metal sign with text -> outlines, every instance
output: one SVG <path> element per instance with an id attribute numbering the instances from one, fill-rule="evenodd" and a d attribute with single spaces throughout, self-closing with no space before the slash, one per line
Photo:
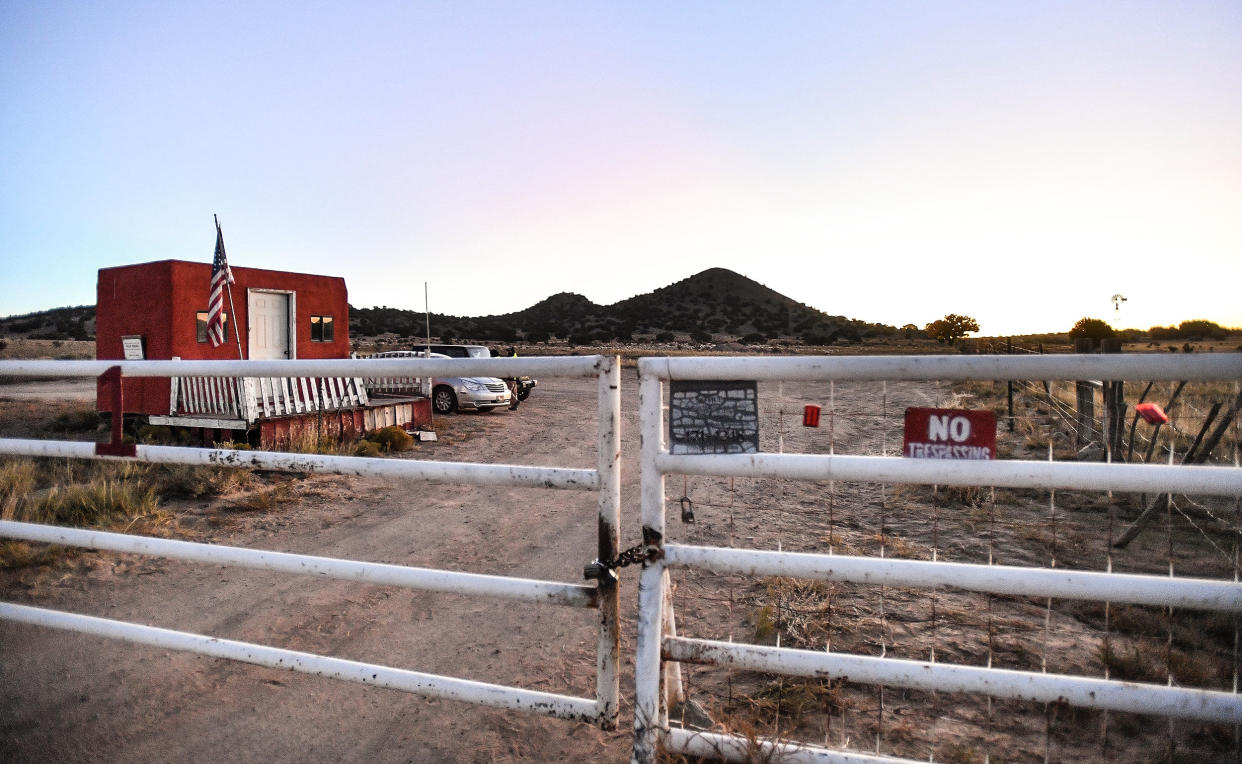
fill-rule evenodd
<path id="1" fill-rule="evenodd" d="M 669 432 L 670 452 L 674 454 L 722 454 L 755 453 L 759 452 L 757 389 L 757 383 L 753 381 L 675 381 L 670 381 Z"/>
<path id="2" fill-rule="evenodd" d="M 996 458 L 996 414 L 990 410 L 968 410 L 912 407 L 907 409 L 905 414 L 903 456 L 914 458 L 983 460 Z"/>

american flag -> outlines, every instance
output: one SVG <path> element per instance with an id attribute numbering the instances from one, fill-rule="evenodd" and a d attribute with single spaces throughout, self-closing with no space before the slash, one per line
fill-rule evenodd
<path id="1" fill-rule="evenodd" d="M 216 224 L 217 234 L 210 286 L 210 295 L 208 308 L 207 331 L 208 339 L 213 347 L 217 347 L 225 343 L 224 313 L 223 309 L 225 284 L 236 283 L 228 265 L 221 229 L 217 220 Z"/>

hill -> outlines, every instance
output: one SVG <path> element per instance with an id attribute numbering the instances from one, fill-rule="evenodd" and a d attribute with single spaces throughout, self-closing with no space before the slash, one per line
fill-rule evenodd
<path id="1" fill-rule="evenodd" d="M 538 342 L 553 338 L 567 339 L 576 344 L 613 340 L 652 339 L 674 333 L 706 340 L 723 335 L 759 342 L 778 337 L 802 340 L 810 344 L 829 344 L 837 340 L 858 341 L 864 336 L 895 334 L 894 327 L 825 314 L 730 270 L 715 267 L 665 287 L 603 307 L 576 293 L 558 293 L 520 312 L 482 317 L 462 317 L 431 313 L 431 331 L 434 336 L 512 341 L 519 339 Z M 425 314 L 384 307 L 364 309 L 351 308 L 351 333 L 371 336 L 387 332 L 412 337 L 423 335 Z"/>
<path id="2" fill-rule="evenodd" d="M 56 308 L 49 310 L 0 318 L 0 335 L 32 339 L 55 340 L 93 340 L 95 336 L 95 305 Z"/>

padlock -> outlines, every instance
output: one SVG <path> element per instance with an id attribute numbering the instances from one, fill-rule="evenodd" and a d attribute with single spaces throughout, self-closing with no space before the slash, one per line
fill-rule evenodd
<path id="1" fill-rule="evenodd" d="M 597 580 L 602 584 L 613 582 L 614 584 L 618 579 L 616 571 L 603 565 L 598 559 L 584 567 L 584 578 L 587 580 Z"/>

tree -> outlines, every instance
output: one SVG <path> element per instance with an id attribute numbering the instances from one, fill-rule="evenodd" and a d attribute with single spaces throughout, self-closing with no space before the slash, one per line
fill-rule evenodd
<path id="1" fill-rule="evenodd" d="M 929 337 L 935 339 L 940 343 L 954 344 L 958 340 L 964 338 L 967 333 L 979 331 L 979 326 L 976 320 L 972 317 L 955 314 L 947 314 L 944 318 L 927 324 L 925 330 Z"/>
<path id="2" fill-rule="evenodd" d="M 1099 319 L 1083 317 L 1069 331 L 1069 339 L 1089 338 L 1098 340 L 1115 337 L 1116 331 L 1105 322 Z"/>
<path id="3" fill-rule="evenodd" d="M 1227 331 L 1217 323 L 1206 320 L 1190 320 L 1179 323 L 1178 332 L 1182 338 L 1195 340 L 1216 339 L 1222 339 L 1227 336 Z"/>

